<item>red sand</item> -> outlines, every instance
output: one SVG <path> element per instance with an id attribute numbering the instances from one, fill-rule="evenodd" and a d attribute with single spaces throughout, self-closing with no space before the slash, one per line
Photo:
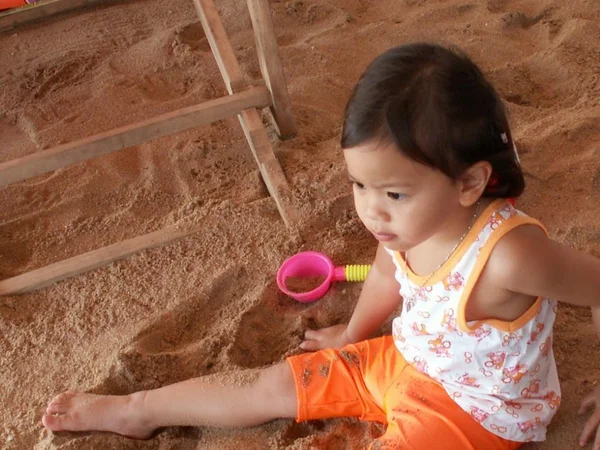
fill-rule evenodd
<path id="1" fill-rule="evenodd" d="M 529 188 L 518 206 L 544 222 L 554 238 L 600 256 L 600 220 L 599 83 L 600 4 L 595 1 L 442 0 L 320 1 L 270 1 L 299 132 L 291 141 L 276 143 L 278 155 L 304 217 L 297 234 L 287 232 L 264 185 L 236 120 L 232 119 L 154 141 L 1 189 L 0 278 L 7 278 L 80 253 L 173 224 L 191 221 L 201 226 L 201 232 L 169 246 L 144 253 L 31 294 L 0 299 L 0 441 L 5 449 L 361 449 L 381 429 L 349 419 L 298 424 L 284 420 L 247 430 L 167 429 L 150 441 L 134 441 L 106 434 L 53 434 L 41 429 L 40 418 L 49 398 L 68 388 L 104 393 L 125 393 L 221 371 L 261 367 L 296 351 L 303 330 L 348 320 L 360 286 L 337 284 L 321 302 L 302 305 L 278 293 L 274 278 L 279 263 L 304 248 L 324 251 L 341 263 L 368 263 L 374 255 L 375 243 L 364 231 L 352 209 L 350 191 L 338 145 L 343 106 L 360 73 L 375 55 L 396 44 L 420 38 L 460 45 L 485 69 L 508 105 Z M 76 12 L 0 34 L 0 128 L 1 162 L 224 94 L 224 86 L 190 0 L 117 2 Z M 555 348 L 565 398 L 546 442 L 531 449 L 577 449 L 577 436 L 585 420 L 575 415 L 580 400 L 600 375 L 597 338 L 587 309 L 560 307 Z M 244 1 L 225 0 L 217 2 L 245 73 L 252 82 L 260 77 Z"/>

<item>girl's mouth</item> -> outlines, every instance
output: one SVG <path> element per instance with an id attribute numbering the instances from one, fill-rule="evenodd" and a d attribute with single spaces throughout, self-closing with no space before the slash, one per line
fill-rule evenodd
<path id="1" fill-rule="evenodd" d="M 396 238 L 398 236 L 397 235 L 389 233 L 380 233 L 372 232 L 372 233 L 376 239 L 380 242 L 387 242 L 392 240 Z"/>

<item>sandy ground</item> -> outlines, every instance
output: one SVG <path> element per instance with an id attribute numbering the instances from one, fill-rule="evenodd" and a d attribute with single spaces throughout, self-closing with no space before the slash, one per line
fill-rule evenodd
<path id="1" fill-rule="evenodd" d="M 278 293 L 274 280 L 279 263 L 298 250 L 315 249 L 328 253 L 339 263 L 369 262 L 376 244 L 363 230 L 354 212 L 338 143 L 343 108 L 353 84 L 372 58 L 392 45 L 414 40 L 434 40 L 461 46 L 486 70 L 508 104 L 529 187 L 518 205 L 544 222 L 555 239 L 600 256 L 600 164 L 599 137 L 600 4 L 595 0 L 480 1 L 450 0 L 304 0 L 270 2 L 299 131 L 297 138 L 274 144 L 303 216 L 298 233 L 287 232 L 262 182 L 237 121 L 233 119 L 154 141 L 3 188 L 0 192 L 0 278 L 7 278 L 83 252 L 170 225 L 192 221 L 200 227 L 199 233 L 163 248 L 153 250 L 28 295 L 0 298 L 0 447 L 7 449 L 362 449 L 381 429 L 352 420 L 317 421 L 300 425 L 286 419 L 248 430 L 166 429 L 150 441 L 134 441 L 107 434 L 51 434 L 39 425 L 47 400 L 69 387 L 100 393 L 127 393 L 206 374 L 264 366 L 295 352 L 306 327 L 326 326 L 348 319 L 360 287 L 338 284 L 321 302 L 303 306 Z M 0 34 L 0 162 L 225 94 L 224 87 L 190 0 L 113 2 Z M 561 306 L 557 327 L 555 348 L 565 399 L 545 442 L 530 449 L 575 449 L 583 419 L 575 415 L 581 397 L 600 376 L 598 344 L 588 310 Z M 217 2 L 248 81 L 257 82 L 260 76 L 244 1 L 225 0 Z"/>

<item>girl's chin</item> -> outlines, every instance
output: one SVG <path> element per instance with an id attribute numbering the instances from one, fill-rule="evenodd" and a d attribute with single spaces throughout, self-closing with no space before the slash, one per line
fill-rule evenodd
<path id="1" fill-rule="evenodd" d="M 383 242 L 379 242 L 385 246 L 388 250 L 401 252 L 402 253 L 407 251 L 412 247 L 410 246 L 404 245 L 403 243 L 394 241 Z"/>

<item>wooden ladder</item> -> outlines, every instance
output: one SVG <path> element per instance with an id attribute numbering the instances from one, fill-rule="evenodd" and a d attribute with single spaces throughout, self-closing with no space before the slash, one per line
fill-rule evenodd
<path id="1" fill-rule="evenodd" d="M 298 218 L 287 181 L 278 162 L 257 108 L 269 107 L 273 115 L 275 128 L 281 138 L 288 138 L 296 133 L 287 87 L 272 22 L 268 0 L 246 0 L 255 37 L 260 68 L 266 87 L 253 87 L 246 84 L 243 74 L 213 0 L 192 0 L 227 89 L 228 95 L 94 135 L 86 138 L 45 150 L 0 164 L 0 186 L 7 185 L 157 138 L 237 115 L 268 191 L 273 199 L 286 226 L 293 227 Z M 0 295 L 12 295 L 31 291 L 103 266 L 149 248 L 160 246 L 195 233 L 198 229 L 190 226 L 177 225 L 103 247 L 5 280 L 0 281 Z M 99 3 L 103 0 L 50 0 L 0 14 L 0 30 L 7 29 L 80 7 Z"/>

